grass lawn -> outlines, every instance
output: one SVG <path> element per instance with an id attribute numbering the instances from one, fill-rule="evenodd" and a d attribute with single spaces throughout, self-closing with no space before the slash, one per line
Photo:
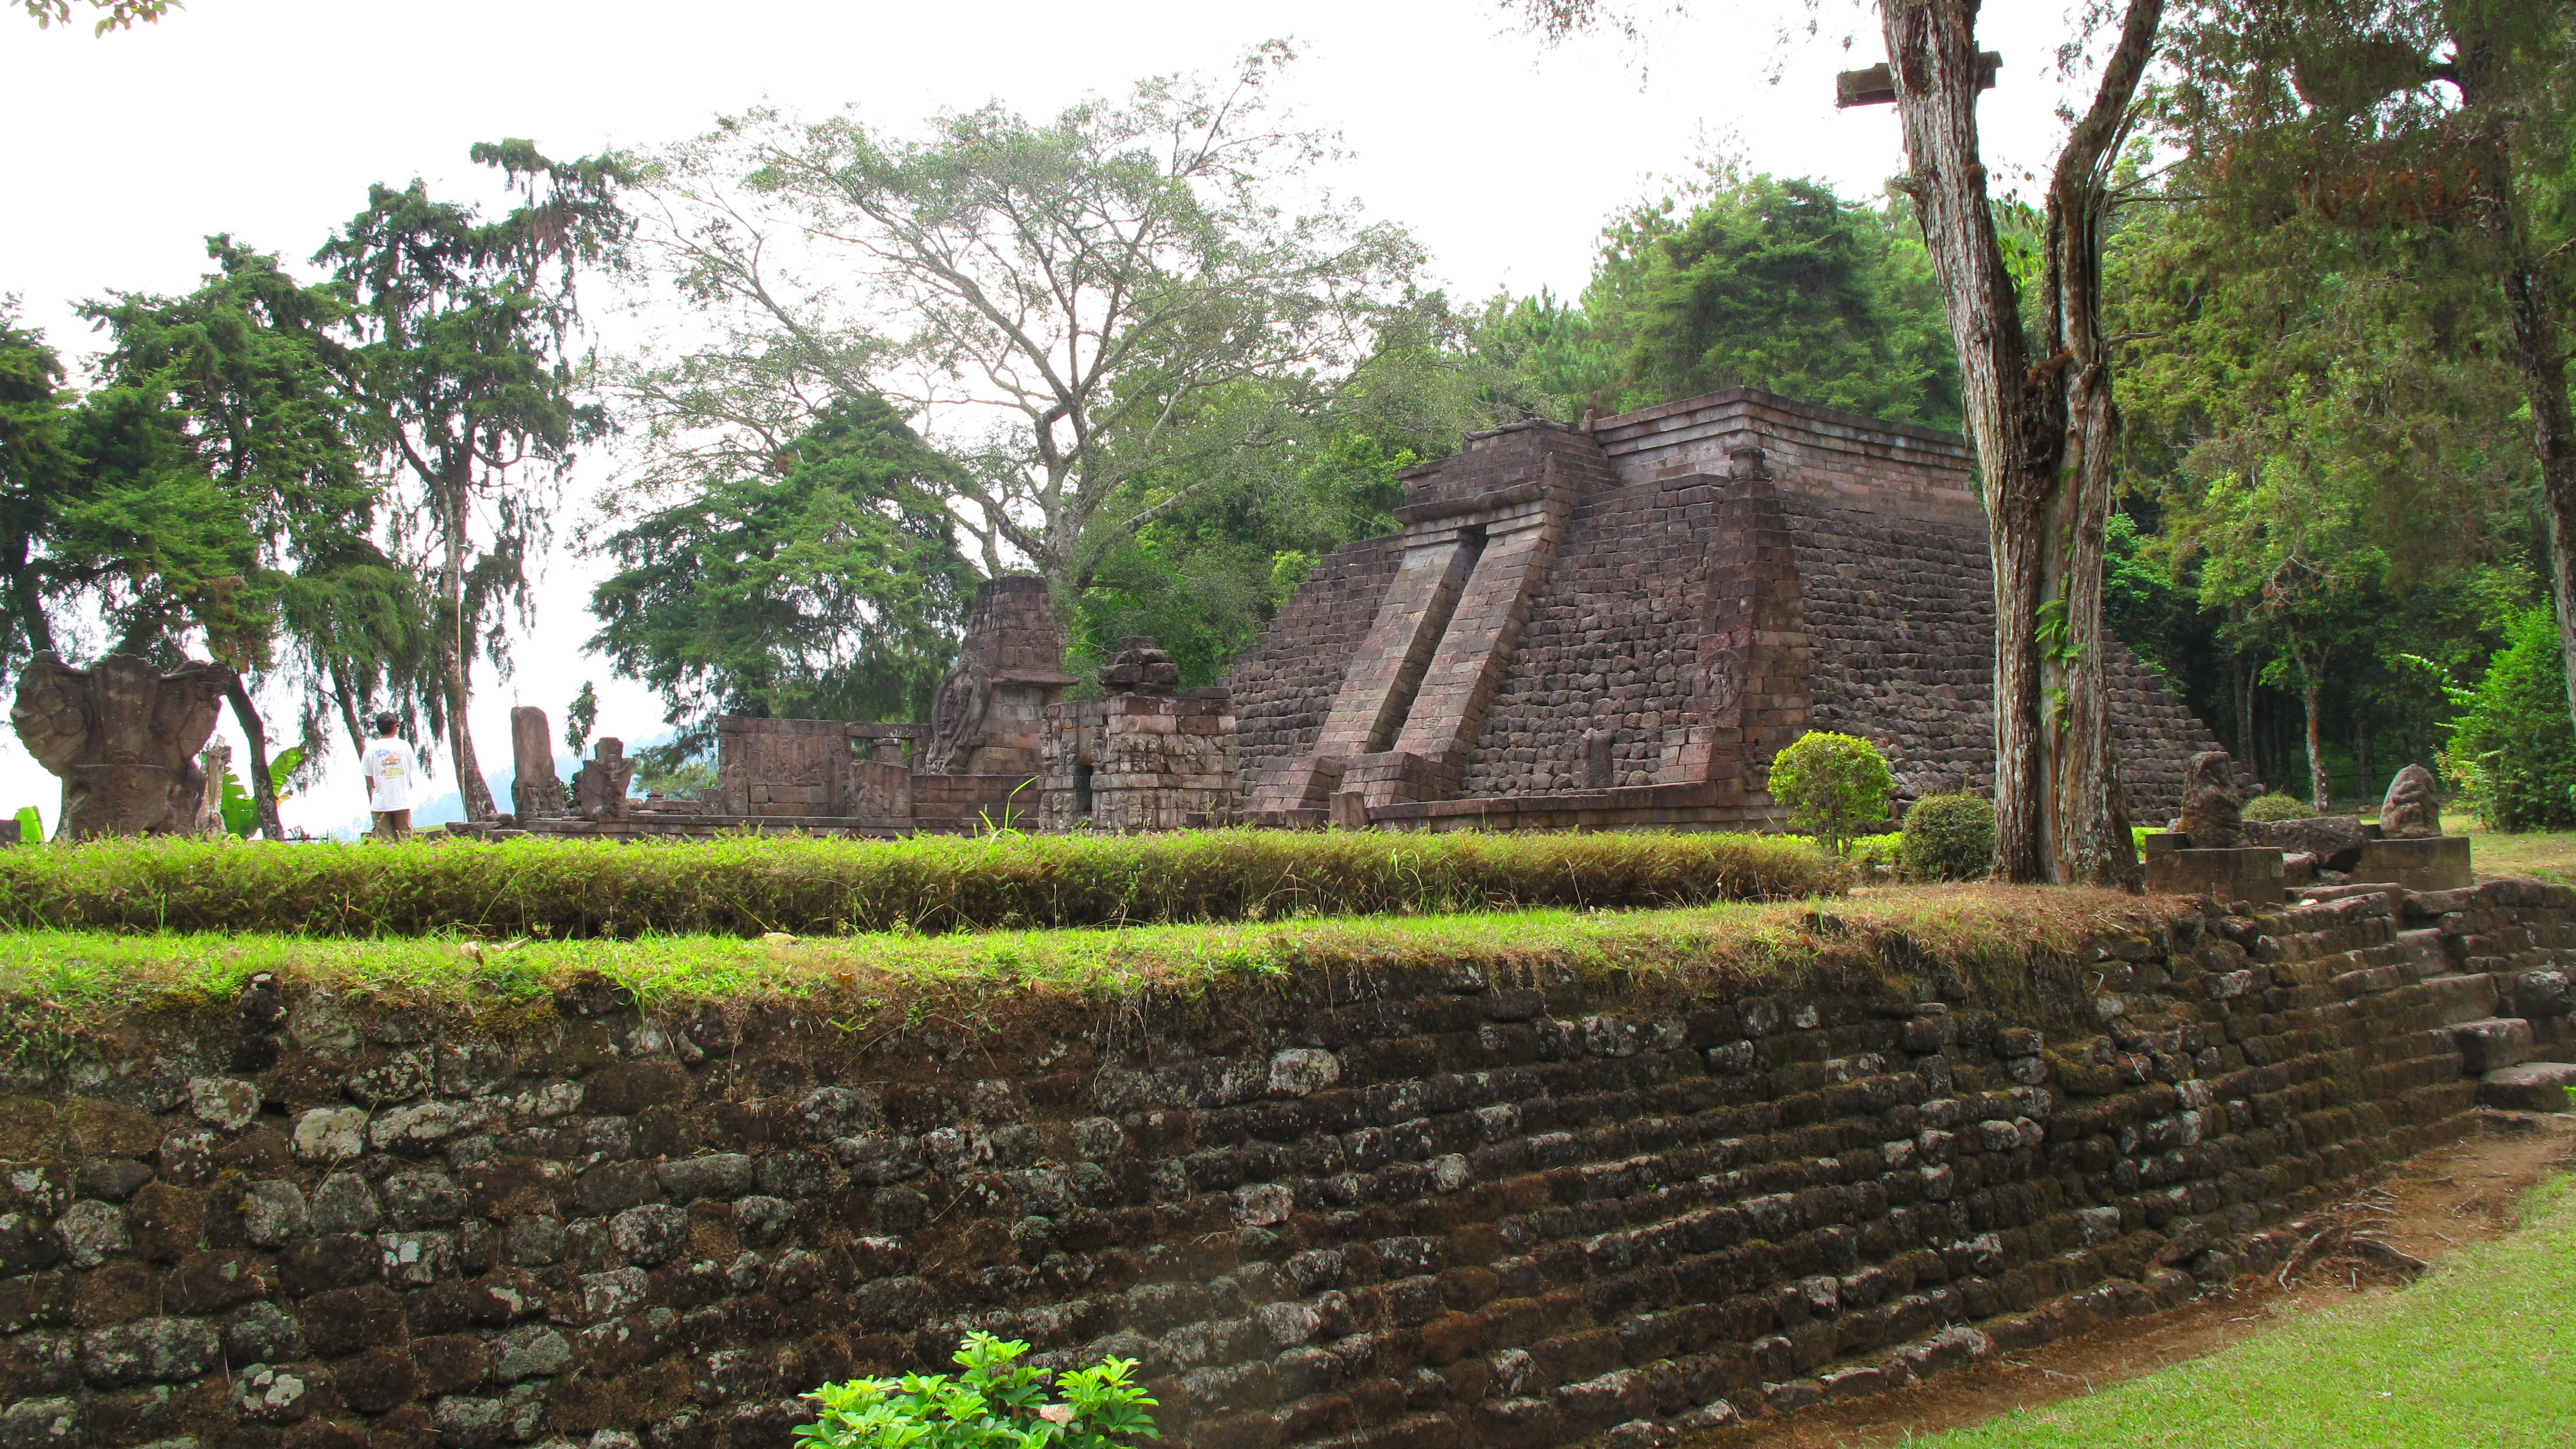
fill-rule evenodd
<path id="1" fill-rule="evenodd" d="M 2520 876 L 2557 884 L 2576 884 L 2576 831 L 2498 834 L 2462 820 L 2450 827 L 2473 837 L 2472 852 L 2474 868 L 2479 876 Z"/>
<path id="2" fill-rule="evenodd" d="M 2306 1317 L 2204 1359 L 2043 1408 L 2019 1410 L 1977 1427 L 1906 1443 L 1940 1449 L 2344 1449 L 2453 1449 L 2457 1446 L 2564 1446 L 2576 1443 L 2576 1342 L 2566 1330 L 2576 1306 L 2576 1180 L 2562 1178 L 2535 1191 L 2525 1206 L 2524 1226 L 2500 1241 L 2461 1249 L 2418 1285 L 2376 1303 Z"/>
<path id="3" fill-rule="evenodd" d="M 613 978 L 649 1004 L 720 1000 L 812 1000 L 854 1017 L 926 996 L 971 1002 L 1035 994 L 1129 1002 L 1138 992 L 1192 991 L 1233 979 L 1326 990 L 1356 969 L 1443 968 L 1461 961 L 1525 961 L 1701 991 L 1728 982 L 1789 986 L 1816 981 L 1859 990 L 1885 975 L 1878 942 L 1893 931 L 2006 999 L 2079 984 L 2091 959 L 2077 948 L 2109 932 L 2161 928 L 2160 906 L 2107 891 L 1977 885 L 1906 888 L 1810 902 L 1735 903 L 1656 911 L 1532 911 L 1091 929 L 757 938 L 675 935 L 565 941 L 28 931 L 0 935 L 0 1050 L 13 1035 L 67 1029 L 127 1010 L 229 1003 L 254 973 L 379 999 L 474 1007 L 544 1002 L 552 990 L 588 972 Z"/>

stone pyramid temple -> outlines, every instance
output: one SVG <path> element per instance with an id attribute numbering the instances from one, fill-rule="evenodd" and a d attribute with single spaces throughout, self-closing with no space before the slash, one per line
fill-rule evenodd
<path id="1" fill-rule="evenodd" d="M 1990 784 L 1992 601 L 1985 528 L 1968 448 L 1959 436 L 1738 389 L 1601 420 L 1586 429 L 1536 421 L 1471 436 L 1456 456 L 1406 473 L 1400 533 L 1347 547 L 1323 561 L 1229 678 L 1244 813 L 1255 822 L 1409 827 L 1758 826 L 1776 816 L 1763 787 L 1770 756 L 1811 728 L 1865 735 L 1890 755 L 1903 796 Z M 2186 762 L 2215 741 L 2125 648 L 2110 662 L 2115 730 L 2133 819 L 2160 820 L 2177 805 Z"/>

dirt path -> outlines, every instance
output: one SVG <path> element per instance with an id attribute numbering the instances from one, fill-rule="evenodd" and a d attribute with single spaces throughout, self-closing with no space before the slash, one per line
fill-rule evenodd
<path id="1" fill-rule="evenodd" d="M 1967 1426 L 2018 1408 L 2055 1402 L 2216 1351 L 2303 1312 L 2384 1298 L 2394 1291 L 2395 1276 L 2355 1257 L 2336 1257 L 2284 1290 L 2270 1276 L 2242 1278 L 2231 1292 L 2084 1336 L 1956 1370 L 1896 1393 L 1758 1422 L 1702 1440 L 1702 1449 L 1872 1449 L 1899 1444 L 1908 1436 Z M 2376 1236 L 2404 1253 L 2431 1263 L 2463 1245 L 2495 1239 L 2511 1228 L 2519 1195 L 2549 1171 L 2576 1168 L 2576 1116 L 2483 1116 L 2480 1131 L 2454 1146 L 2425 1153 L 2358 1200 L 2358 1210 L 2377 1219 Z"/>

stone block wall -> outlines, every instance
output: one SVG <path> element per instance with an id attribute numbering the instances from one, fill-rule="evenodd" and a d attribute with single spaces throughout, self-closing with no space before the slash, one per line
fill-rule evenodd
<path id="1" fill-rule="evenodd" d="M 2268 917 L 2210 919 L 2171 905 L 2069 962 L 2059 1015 L 2014 1015 L 1906 940 L 1845 940 L 1912 987 L 1867 1000 L 1787 981 L 1753 989 L 1605 982 L 1567 967 L 1491 960 L 1219 989 L 1193 1003 L 1047 1004 L 877 1041 L 833 1027 L 833 1002 L 735 1002 L 649 1016 L 604 980 L 574 985 L 505 1035 L 491 1018 L 343 1001 L 260 978 L 234 1004 L 113 1022 L 60 1077 L 15 1079 L 0 1120 L 0 1443 L 112 1449 L 182 1440 L 248 1449 L 557 1444 L 735 1449 L 785 1445 L 801 1391 L 826 1380 L 936 1366 L 970 1327 L 1028 1339 L 1055 1366 L 1112 1354 L 1141 1360 L 1172 1444 L 1203 1449 L 1536 1449 L 1598 1441 L 1628 1448 L 1908 1380 L 2164 1305 L 2277 1261 L 2292 1239 L 2269 1225 L 2327 1204 L 2377 1167 L 2463 1130 L 2472 1091 L 2441 1021 L 2462 975 L 2565 962 L 2576 941 L 2576 891 L 2506 884 L 2429 898 L 2376 892 Z"/>
<path id="2" fill-rule="evenodd" d="M 1235 726 L 1223 689 L 1183 695 L 1113 692 L 1091 700 L 1059 702 L 1046 708 L 1039 824 L 1050 832 L 1089 827 L 1122 832 L 1181 829 L 1223 820 L 1236 801 Z"/>

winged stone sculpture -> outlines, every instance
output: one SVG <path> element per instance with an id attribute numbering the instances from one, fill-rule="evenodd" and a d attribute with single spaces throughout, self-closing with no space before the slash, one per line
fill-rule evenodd
<path id="1" fill-rule="evenodd" d="M 111 655 L 86 670 L 66 666 L 53 651 L 41 651 L 22 670 L 11 721 L 33 758 L 63 780 L 60 839 L 75 840 L 112 835 L 194 833 L 205 780 L 196 757 L 212 734 L 230 676 L 212 664 L 193 661 L 167 673 L 132 655 Z"/>

